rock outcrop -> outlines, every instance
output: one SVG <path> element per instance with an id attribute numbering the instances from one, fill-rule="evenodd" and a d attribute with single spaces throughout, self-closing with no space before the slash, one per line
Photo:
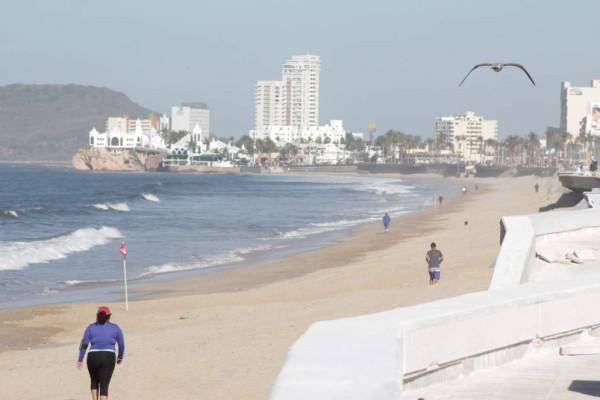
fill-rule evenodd
<path id="1" fill-rule="evenodd" d="M 75 169 L 89 171 L 118 171 L 131 172 L 154 171 L 158 170 L 163 154 L 137 152 L 130 150 L 123 151 L 115 154 L 105 149 L 81 149 L 72 157 L 72 164 Z"/>

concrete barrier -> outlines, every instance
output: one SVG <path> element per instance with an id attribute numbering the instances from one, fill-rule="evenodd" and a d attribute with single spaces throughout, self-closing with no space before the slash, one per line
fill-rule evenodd
<path id="1" fill-rule="evenodd" d="M 536 251 L 535 252 L 536 239 L 545 235 L 600 227 L 600 209 L 589 209 L 551 212 L 522 216 L 503 217 L 501 221 L 504 233 L 501 248 L 495 264 L 494 274 L 490 284 L 490 290 L 495 290 L 514 287 L 526 282 L 537 272 Z"/>
<path id="2" fill-rule="evenodd" d="M 582 333 L 600 327 L 600 281 L 591 281 L 588 275 L 577 279 L 536 282 L 528 281 L 536 268 L 535 249 L 536 239 L 546 235 L 600 227 L 600 210 L 590 209 L 502 218 L 505 234 L 489 290 L 380 313 L 313 324 L 292 347 L 270 396 L 271 400 L 395 399 L 402 391 L 452 379 L 520 358 L 540 347 L 556 347 L 576 341 Z"/>
<path id="3" fill-rule="evenodd" d="M 575 341 L 581 333 L 600 325 L 600 308 L 593 306 L 600 301 L 600 284 L 565 288 L 564 282 L 488 292 L 479 292 L 440 301 L 369 315 L 339 320 L 315 323 L 292 347 L 270 396 L 270 400 L 328 399 L 374 399 L 383 400 L 396 398 L 402 391 L 448 380 L 520 358 L 537 347 L 561 345 Z"/>

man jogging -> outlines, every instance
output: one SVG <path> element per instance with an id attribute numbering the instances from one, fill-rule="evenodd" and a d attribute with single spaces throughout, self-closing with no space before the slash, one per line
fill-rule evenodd
<path id="1" fill-rule="evenodd" d="M 443 261 L 443 255 L 441 251 L 437 249 L 436 243 L 432 241 L 431 246 L 431 250 L 428 251 L 426 255 L 426 261 L 428 264 L 428 269 L 430 281 L 429 280 L 430 286 L 438 282 L 440 278 L 440 265 Z"/>
<path id="2" fill-rule="evenodd" d="M 384 230 L 387 234 L 391 220 L 390 215 L 389 217 L 388 213 L 385 213 L 382 220 L 384 226 Z"/>

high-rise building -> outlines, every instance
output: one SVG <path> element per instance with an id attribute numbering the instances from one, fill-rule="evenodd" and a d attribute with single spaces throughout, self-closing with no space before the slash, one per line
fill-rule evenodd
<path id="1" fill-rule="evenodd" d="M 282 81 L 258 81 L 255 90 L 255 129 L 261 129 L 266 126 L 279 125 L 286 125 L 286 88 Z"/>
<path id="2" fill-rule="evenodd" d="M 255 92 L 255 129 L 259 130 L 267 126 L 292 126 L 303 128 L 319 125 L 319 88 L 320 58 L 315 55 L 296 55 L 284 63 L 282 70 L 282 81 L 257 81 Z"/>
<path id="3" fill-rule="evenodd" d="M 306 127 L 319 125 L 319 89 L 320 59 L 318 55 L 295 55 L 283 65 L 282 80 L 286 87 L 287 92 L 286 107 L 287 121 L 286 125 Z"/>
<path id="4" fill-rule="evenodd" d="M 203 141 L 208 140 L 210 123 L 210 112 L 206 103 L 192 102 L 182 103 L 181 106 L 173 106 L 171 110 L 171 131 L 183 131 L 191 133 L 194 129 L 197 124 L 201 130 Z"/>
<path id="5" fill-rule="evenodd" d="M 153 118 L 142 119 L 136 118 L 138 119 L 128 119 L 128 123 L 126 132 L 135 132 L 138 127 L 145 133 L 152 131 L 157 131 L 157 127 L 153 123 Z"/>
<path id="6" fill-rule="evenodd" d="M 595 120 L 600 118 L 596 115 L 600 114 L 600 80 L 592 80 L 590 86 L 586 87 L 575 87 L 566 81 L 562 83 L 561 92 L 561 117 L 560 128 L 563 132 L 567 132 L 576 137 L 582 132 L 596 134 L 600 134 L 600 128 Z M 592 109 L 599 109 L 595 113 Z M 596 118 L 592 115 L 595 114 Z"/>
<path id="7" fill-rule="evenodd" d="M 445 145 L 453 148 L 454 152 L 460 155 L 467 160 L 472 161 L 481 161 L 484 154 L 485 145 L 485 141 L 490 139 L 497 140 L 497 136 L 498 124 L 496 120 L 487 120 L 481 116 L 477 116 L 471 111 L 467 111 L 462 115 L 436 118 L 434 122 L 434 135 Z"/>
<path id="8" fill-rule="evenodd" d="M 126 116 L 120 117 L 110 117 L 107 119 L 106 126 L 106 132 L 116 131 L 127 132 L 129 128 L 129 117 L 125 115 Z"/>

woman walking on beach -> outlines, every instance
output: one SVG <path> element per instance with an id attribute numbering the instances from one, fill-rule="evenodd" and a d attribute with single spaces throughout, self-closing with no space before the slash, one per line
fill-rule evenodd
<path id="1" fill-rule="evenodd" d="M 87 358 L 87 365 L 91 380 L 91 390 L 92 400 L 107 400 L 110 381 L 116 364 L 121 364 L 124 354 L 125 347 L 123 333 L 119 326 L 110 322 L 111 312 L 108 307 L 103 306 L 98 309 L 96 316 L 96 322 L 89 325 L 85 331 L 80 346 L 79 356 L 77 364 L 77 368 L 81 370 L 86 350 L 90 347 Z M 115 354 L 115 344 L 118 344 L 118 355 Z"/>

